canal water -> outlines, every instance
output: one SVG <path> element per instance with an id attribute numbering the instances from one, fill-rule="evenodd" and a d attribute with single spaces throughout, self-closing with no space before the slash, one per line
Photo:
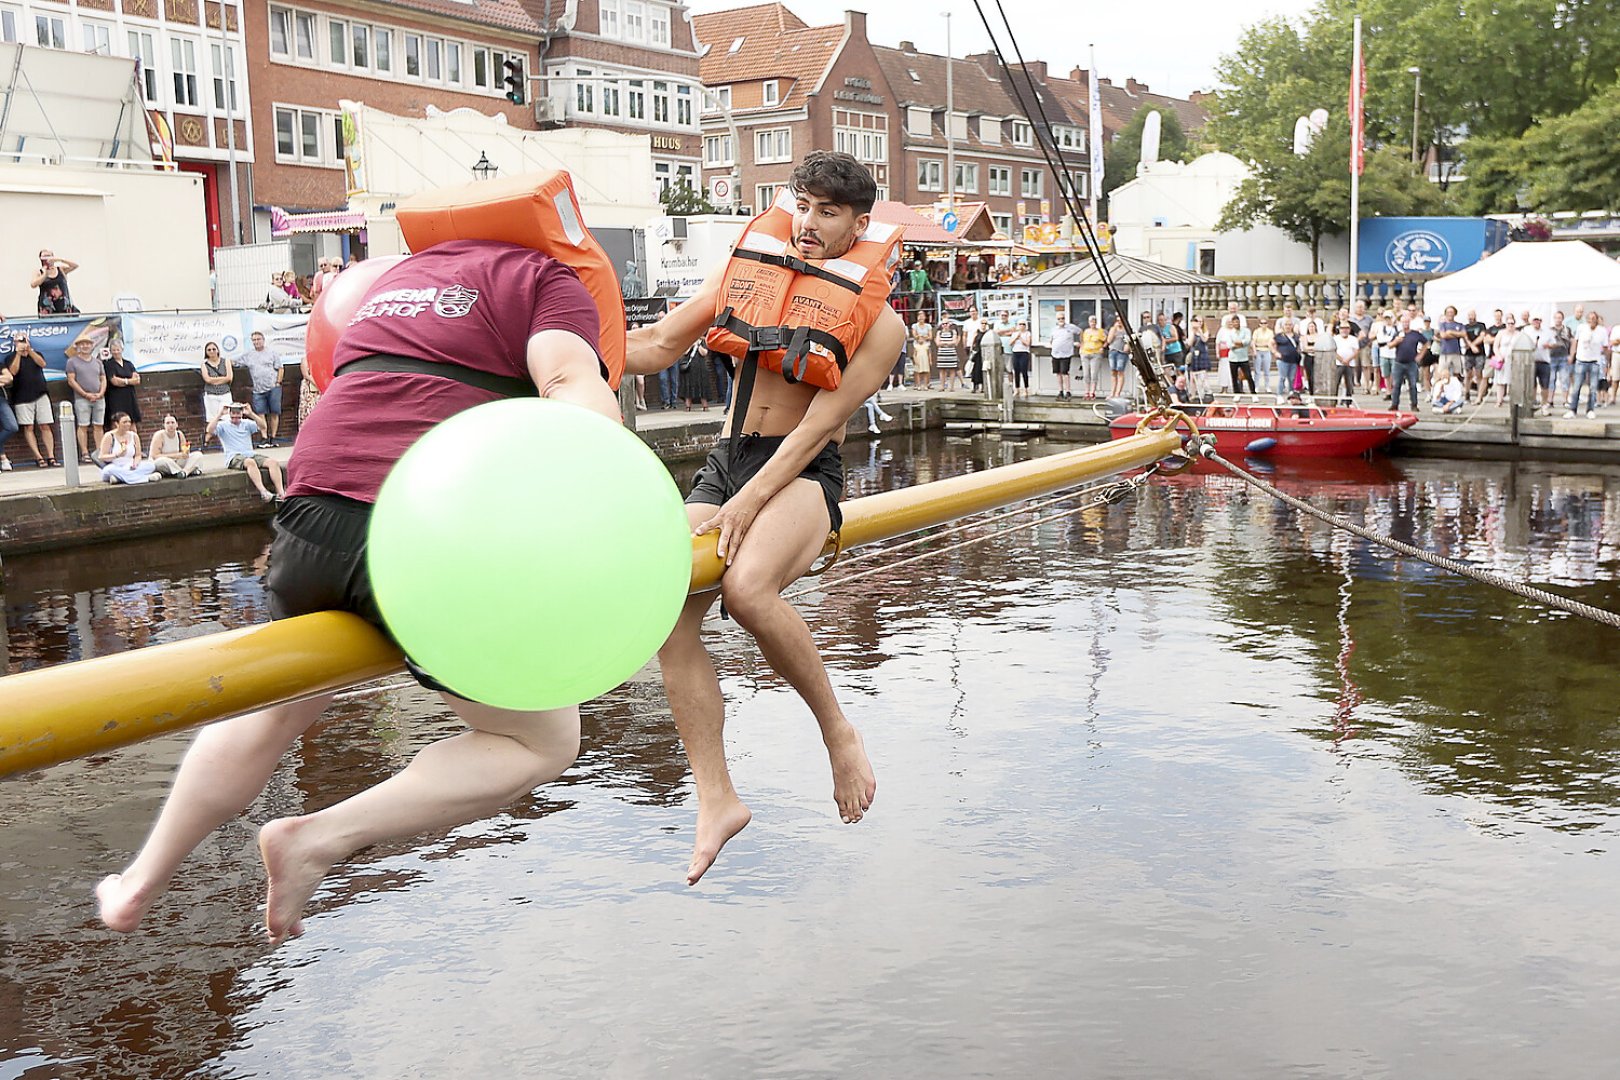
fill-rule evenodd
<path id="1" fill-rule="evenodd" d="M 879 772 L 879 798 L 866 822 L 839 825 L 814 724 L 732 623 L 714 629 L 714 649 L 729 701 L 732 768 L 756 818 L 696 889 L 683 886 L 694 808 L 689 778 L 652 670 L 587 710 L 583 755 L 565 777 L 496 819 L 365 853 L 318 892 L 306 936 L 271 952 L 260 939 L 255 823 L 329 804 L 387 775 L 454 724 L 416 689 L 349 698 L 289 758 L 255 807 L 202 845 L 141 933 L 126 939 L 98 929 L 89 890 L 139 845 L 187 739 L 178 736 L 0 783 L 0 1078 L 21 1077 L 1013 1077 L 1577 1077 L 1610 1075 L 1620 1044 L 1620 945 L 1611 931 L 1620 883 L 1620 727 L 1615 720 L 1620 634 L 1382 553 L 1216 475 L 1153 480 L 1135 497 L 839 586 L 836 567 L 802 604 Z M 1590 466 L 1420 461 L 1275 471 L 1279 485 L 1412 542 L 1620 610 L 1620 471 Z M 234 529 L 11 561 L 4 584 L 6 667 L 13 672 L 263 620 L 264 530 Z M 846 450 L 855 495 L 1062 448 L 896 435 Z"/>

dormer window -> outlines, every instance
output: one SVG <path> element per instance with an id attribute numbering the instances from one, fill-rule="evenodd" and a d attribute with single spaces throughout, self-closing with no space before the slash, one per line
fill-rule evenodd
<path id="1" fill-rule="evenodd" d="M 780 104 L 779 80 L 771 79 L 763 82 L 763 104 L 768 107 Z"/>

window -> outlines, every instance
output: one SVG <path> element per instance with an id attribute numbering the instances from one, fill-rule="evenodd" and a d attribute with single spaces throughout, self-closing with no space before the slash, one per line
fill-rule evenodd
<path id="1" fill-rule="evenodd" d="M 1010 214 L 1003 214 L 991 213 L 991 218 L 993 226 L 997 233 L 1010 237 L 1012 228 L 1012 218 Z"/>
<path id="2" fill-rule="evenodd" d="M 314 42 L 316 35 L 314 14 L 297 11 L 294 15 L 294 43 L 297 59 L 312 61 L 316 58 Z"/>
<path id="3" fill-rule="evenodd" d="M 61 49 L 66 49 L 66 40 L 65 21 L 63 17 L 43 14 L 35 14 L 36 44 L 42 47 Z"/>
<path id="4" fill-rule="evenodd" d="M 783 162 L 790 161 L 792 157 L 791 144 L 791 130 L 787 128 L 775 128 L 756 131 L 756 148 L 755 163 Z"/>
<path id="5" fill-rule="evenodd" d="M 662 81 L 653 81 L 652 87 L 653 120 L 655 124 L 667 125 L 670 121 L 670 100 L 669 83 Z"/>
<path id="6" fill-rule="evenodd" d="M 943 191 L 943 162 L 937 159 L 918 159 L 918 189 L 925 191 Z"/>
<path id="7" fill-rule="evenodd" d="M 979 138 L 982 143 L 999 145 L 1001 141 L 1001 120 L 982 116 L 979 122 Z"/>
<path id="8" fill-rule="evenodd" d="M 1023 146 L 1033 145 L 1032 130 L 1030 123 L 1019 121 L 1013 121 L 1011 125 L 1011 137 L 1014 145 Z"/>
<path id="9" fill-rule="evenodd" d="M 328 59 L 334 66 L 347 66 L 349 29 L 346 20 L 328 19 Z"/>
<path id="10" fill-rule="evenodd" d="M 703 110 L 705 114 L 730 110 L 731 103 L 731 88 L 730 85 L 704 89 Z"/>
<path id="11" fill-rule="evenodd" d="M 762 90 L 763 104 L 767 106 L 774 106 L 779 104 L 779 80 L 772 79 L 764 81 Z"/>
<path id="12" fill-rule="evenodd" d="M 644 40 L 645 28 L 645 4 L 640 0 L 623 0 L 623 36 L 626 40 L 639 41 Z"/>
<path id="13" fill-rule="evenodd" d="M 629 80 L 627 94 L 627 115 L 630 120 L 646 120 L 646 94 L 644 80 Z"/>
<path id="14" fill-rule="evenodd" d="M 195 41 L 173 36 L 170 40 L 174 101 L 175 107 L 196 107 L 199 103 Z"/>
<path id="15" fill-rule="evenodd" d="M 428 80 L 437 81 L 441 79 L 441 54 L 443 43 L 440 39 L 432 38 L 424 38 L 425 75 Z"/>
<path id="16" fill-rule="evenodd" d="M 1043 177 L 1041 170 L 1026 168 L 1021 170 L 1021 180 L 1020 193 L 1023 198 L 1038 198 L 1042 196 L 1043 185 L 1042 181 Z"/>
<path id="17" fill-rule="evenodd" d="M 370 28 L 364 24 L 356 23 L 352 25 L 352 63 L 354 67 L 362 69 L 370 66 L 371 58 L 371 35 Z"/>
<path id="18" fill-rule="evenodd" d="M 978 189 L 978 163 L 956 162 L 955 167 L 954 188 L 957 192 L 976 193 Z"/>
<path id="19" fill-rule="evenodd" d="M 704 166 L 709 167 L 728 167 L 733 165 L 733 152 L 731 135 L 725 135 L 704 136 Z"/>
<path id="20" fill-rule="evenodd" d="M 1084 129 L 1072 126 L 1062 125 L 1054 125 L 1052 129 L 1053 137 L 1058 147 L 1062 149 L 1086 149 L 1086 135 Z"/>
<path id="21" fill-rule="evenodd" d="M 621 0 L 600 0 L 599 11 L 599 32 L 604 36 L 617 38 L 621 34 L 620 11 Z"/>
<path id="22" fill-rule="evenodd" d="M 380 73 L 387 74 L 392 72 L 392 31 L 386 28 L 379 27 L 374 29 L 374 50 L 373 57 L 375 70 Z"/>
<path id="23" fill-rule="evenodd" d="M 601 111 L 603 116 L 619 117 L 621 113 L 621 91 L 617 77 L 604 73 L 601 89 Z"/>
<path id="24" fill-rule="evenodd" d="M 839 152 L 848 153 L 861 162 L 876 164 L 888 164 L 887 129 L 887 116 L 878 114 L 835 109 L 833 113 L 834 133 L 834 149 Z"/>
<path id="25" fill-rule="evenodd" d="M 909 134 L 916 136 L 930 136 L 932 131 L 932 110 L 925 106 L 908 106 L 907 110 L 906 129 Z"/>
<path id="26" fill-rule="evenodd" d="M 141 31 L 129 31 L 128 38 L 130 55 L 140 61 L 140 80 L 146 103 L 150 105 L 158 105 L 158 73 L 156 63 L 155 39 L 152 33 Z"/>
<path id="27" fill-rule="evenodd" d="M 285 57 L 290 55 L 291 27 L 291 12 L 286 9 L 272 6 L 269 10 L 270 51 L 273 56 Z"/>
<path id="28" fill-rule="evenodd" d="M 594 87 L 590 77 L 592 73 L 590 69 L 578 68 L 576 72 L 577 78 L 574 84 L 575 88 L 575 109 L 577 113 L 588 114 L 595 111 L 594 102 Z"/>
<path id="29" fill-rule="evenodd" d="M 19 31 L 20 11 L 10 7 L 0 7 L 0 42 L 19 43 Z"/>
<path id="30" fill-rule="evenodd" d="M 680 126 L 689 128 L 694 125 L 693 100 L 693 90 L 691 86 L 680 86 L 677 91 L 676 104 L 676 123 Z"/>
<path id="31" fill-rule="evenodd" d="M 676 185 L 684 184 L 695 189 L 697 188 L 696 167 L 688 162 L 676 166 Z"/>
<path id="32" fill-rule="evenodd" d="M 212 80 L 213 86 L 214 107 L 216 111 L 222 112 L 226 111 L 226 99 L 229 98 L 229 112 L 234 113 L 239 111 L 237 96 L 237 86 L 234 48 L 223 47 L 218 43 L 211 43 L 210 47 L 213 76 Z"/>
<path id="33" fill-rule="evenodd" d="M 670 19 L 669 9 L 655 3 L 649 10 L 648 17 L 648 41 L 651 45 L 667 48 L 671 46 Z"/>
<path id="34" fill-rule="evenodd" d="M 92 54 L 108 56 L 113 55 L 110 44 L 111 32 L 111 26 L 87 21 L 81 21 L 81 28 L 84 51 Z"/>
<path id="35" fill-rule="evenodd" d="M 771 208 L 782 185 L 778 184 L 757 184 L 755 201 L 756 213 L 763 213 Z"/>
<path id="36" fill-rule="evenodd" d="M 1011 195 L 1011 167 L 991 165 L 988 170 L 988 195 Z"/>
<path id="37" fill-rule="evenodd" d="M 415 34 L 404 34 L 405 70 L 406 75 L 413 78 L 421 78 L 421 56 L 422 38 Z"/>
<path id="38" fill-rule="evenodd" d="M 342 131 L 341 116 L 333 111 L 277 105 L 274 109 L 277 160 L 286 163 L 338 168 L 342 165 Z"/>
<path id="39" fill-rule="evenodd" d="M 461 65 L 461 47 L 459 43 L 451 42 L 445 42 L 445 79 L 448 84 L 458 85 L 462 82 Z"/>

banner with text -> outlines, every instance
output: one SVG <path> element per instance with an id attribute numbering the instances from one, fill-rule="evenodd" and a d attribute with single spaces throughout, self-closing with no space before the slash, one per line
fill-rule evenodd
<path id="1" fill-rule="evenodd" d="M 22 318 L 7 320 L 0 328 L 0 364 L 9 364 L 15 350 L 15 338 L 27 335 L 34 349 L 46 358 L 46 376 L 48 380 L 64 380 L 67 350 L 83 337 L 92 341 L 95 355 L 113 339 L 122 336 L 119 315 L 103 315 L 37 318 Z"/>

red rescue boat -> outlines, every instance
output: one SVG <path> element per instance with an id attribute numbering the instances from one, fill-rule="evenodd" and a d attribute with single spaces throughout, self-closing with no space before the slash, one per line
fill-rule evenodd
<path id="1" fill-rule="evenodd" d="M 1183 404 L 1176 407 L 1194 419 L 1201 430 L 1216 436 L 1218 449 L 1227 454 L 1241 452 L 1272 457 L 1352 458 L 1383 447 L 1418 420 L 1417 413 L 1365 409 L 1351 405 L 1321 405 L 1313 402 L 1281 404 L 1241 398 L 1220 399 L 1210 404 Z M 1134 411 L 1111 419 L 1110 436 L 1116 440 L 1132 434 L 1144 414 Z"/>

